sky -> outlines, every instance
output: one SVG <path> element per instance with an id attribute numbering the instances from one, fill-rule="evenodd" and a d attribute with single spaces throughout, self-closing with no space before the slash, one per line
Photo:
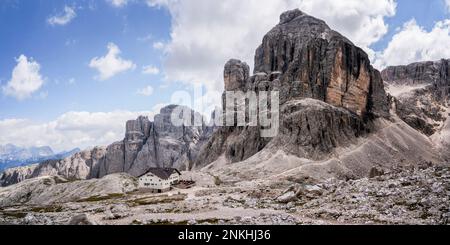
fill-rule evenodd
<path id="1" fill-rule="evenodd" d="M 238 58 L 252 66 L 255 48 L 260 44 L 265 33 L 278 23 L 279 16 L 283 11 L 298 8 L 309 14 L 325 20 L 332 28 L 340 32 L 366 51 L 375 67 L 381 69 L 387 66 L 406 64 L 418 61 L 450 58 L 450 0 L 243 0 L 24 0 L 1 0 L 0 8 L 0 145 L 10 143 L 22 146 L 50 146 L 57 151 L 106 145 L 123 138 L 125 122 L 140 115 L 153 116 L 164 105 L 180 102 L 206 113 L 219 103 L 223 85 L 223 66 L 229 58 Z M 202 108 L 191 101 L 176 101 L 184 93 L 203 100 L 206 106 Z M 194 95 L 195 88 L 202 90 Z"/>

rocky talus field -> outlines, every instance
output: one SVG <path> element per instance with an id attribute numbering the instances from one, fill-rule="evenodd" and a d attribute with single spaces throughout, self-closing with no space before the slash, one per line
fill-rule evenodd
<path id="1" fill-rule="evenodd" d="M 243 224 L 449 224 L 450 212 L 450 121 L 449 117 L 450 71 L 449 60 L 426 61 L 403 66 L 388 67 L 380 72 L 371 65 L 368 55 L 348 39 L 332 29 L 323 21 L 308 15 L 297 9 L 283 13 L 278 24 L 265 35 L 255 54 L 254 71 L 243 61 L 231 59 L 224 66 L 224 91 L 258 92 L 263 91 L 278 91 L 280 95 L 279 133 L 271 138 L 262 137 L 261 130 L 265 126 L 211 126 L 203 118 L 194 126 L 185 125 L 178 127 L 171 124 L 170 119 L 177 105 L 166 106 L 151 122 L 146 116 L 126 123 L 126 135 L 122 141 L 79 152 L 61 160 L 51 160 L 25 167 L 10 169 L 0 173 L 0 224 L 17 224 L 36 225 L 63 224 L 84 225 Z M 154 167 L 173 167 L 182 170 L 181 179 L 196 182 L 191 189 L 176 188 L 166 193 L 154 194 L 138 188 L 137 177 Z M 188 108 L 183 108 L 192 114 L 191 122 L 198 119 L 197 113 Z M 215 111 L 213 120 L 228 115 Z"/>

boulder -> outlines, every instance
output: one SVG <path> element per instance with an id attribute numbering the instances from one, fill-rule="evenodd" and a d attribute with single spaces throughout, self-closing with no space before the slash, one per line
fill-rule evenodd
<path id="1" fill-rule="evenodd" d="M 370 171 L 369 174 L 369 178 L 373 178 L 384 175 L 385 174 L 383 169 L 377 167 L 373 167 Z"/>
<path id="2" fill-rule="evenodd" d="M 298 200 L 298 199 L 295 192 L 291 191 L 290 191 L 288 192 L 287 192 L 277 198 L 277 201 L 280 203 L 285 203 L 285 204 Z"/>
<path id="3" fill-rule="evenodd" d="M 86 214 L 82 214 L 72 217 L 68 224 L 69 225 L 97 225 L 95 221 L 94 221 Z"/>

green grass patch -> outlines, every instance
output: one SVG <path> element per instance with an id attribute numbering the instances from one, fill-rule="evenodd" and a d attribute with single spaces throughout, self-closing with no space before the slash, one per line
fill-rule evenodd
<path id="1" fill-rule="evenodd" d="M 43 213 L 57 213 L 62 212 L 65 210 L 60 206 L 46 206 L 42 207 L 33 207 L 30 209 L 29 210 L 30 212 Z"/>
<path id="2" fill-rule="evenodd" d="M 13 217 L 18 219 L 25 218 L 27 214 L 27 213 L 22 212 L 18 211 L 1 211 L 0 214 L 4 216 Z"/>
<path id="3" fill-rule="evenodd" d="M 77 202 L 98 202 L 113 199 L 123 198 L 126 195 L 122 193 L 111 193 L 113 194 L 103 195 L 99 195 L 90 197 L 83 199 L 78 200 Z"/>
<path id="4" fill-rule="evenodd" d="M 184 194 L 180 194 L 182 195 L 174 195 L 169 197 L 168 195 L 162 196 L 147 197 L 131 200 L 127 202 L 132 206 L 141 206 L 146 205 L 161 204 L 174 202 L 179 201 L 183 201 L 188 196 Z"/>

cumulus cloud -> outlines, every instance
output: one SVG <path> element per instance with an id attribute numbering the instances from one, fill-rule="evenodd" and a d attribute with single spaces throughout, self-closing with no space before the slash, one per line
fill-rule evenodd
<path id="1" fill-rule="evenodd" d="M 0 144 L 4 144 L 11 143 L 16 145 L 29 147 L 32 146 L 49 146 L 58 151 L 68 150 L 78 147 L 83 149 L 89 147 L 107 145 L 119 140 L 123 139 L 125 132 L 125 124 L 127 120 L 131 120 L 143 115 L 153 118 L 153 113 L 146 111 L 141 112 L 119 111 L 111 112 L 98 112 L 94 113 L 88 112 L 68 112 L 51 121 L 47 122 L 41 123 L 26 119 L 10 119 L 0 120 Z"/>
<path id="2" fill-rule="evenodd" d="M 205 0 L 147 0 L 148 5 L 154 7 L 163 7 L 169 10 L 172 18 L 171 39 L 164 47 L 165 58 L 164 69 L 168 80 L 205 85 L 208 90 L 222 91 L 223 87 L 222 67 L 229 58 L 237 58 L 245 61 L 252 66 L 255 48 L 262 42 L 263 35 L 278 23 L 280 14 L 287 10 L 299 8 L 308 13 L 323 19 L 333 28 L 348 36 L 353 41 L 367 50 L 369 45 L 379 40 L 387 31 L 387 26 L 384 21 L 384 17 L 395 15 L 396 3 L 392 0 L 370 0 L 366 1 L 354 0 L 337 1 L 331 0 L 248 0 L 244 1 L 238 0 L 217 1 Z"/>
<path id="3" fill-rule="evenodd" d="M 13 70 L 11 80 L 8 81 L 6 85 L 2 87 L 3 92 L 5 95 L 14 97 L 19 100 L 23 100 L 29 98 L 32 94 L 36 92 L 41 88 L 44 83 L 44 81 L 40 73 L 40 64 L 31 58 L 29 60 L 25 55 L 21 55 L 17 60 L 17 64 Z"/>
<path id="4" fill-rule="evenodd" d="M 388 25 L 385 23 L 384 18 L 394 16 L 396 12 L 397 3 L 393 0 L 379 0 L 371 1 L 349 0 L 340 1 L 320 0 L 304 0 L 300 2 L 300 8 L 318 18 L 325 20 L 330 27 L 338 31 L 359 46 L 366 49 L 372 44 L 380 40 L 388 31 Z"/>
<path id="5" fill-rule="evenodd" d="M 121 52 L 118 46 L 113 43 L 109 43 L 107 47 L 108 48 L 108 52 L 105 56 L 101 57 L 96 57 L 91 60 L 89 66 L 92 68 L 98 70 L 99 74 L 96 78 L 100 80 L 105 80 L 109 79 L 118 74 L 126 71 L 135 69 L 136 65 L 130 60 L 125 60 L 120 57 Z"/>
<path id="6" fill-rule="evenodd" d="M 60 13 L 57 15 L 49 17 L 47 20 L 48 23 L 53 26 L 56 25 L 65 25 L 71 22 L 77 15 L 74 9 L 68 6 L 65 6 L 64 9 L 63 13 Z"/>
<path id="7" fill-rule="evenodd" d="M 149 65 L 151 66 L 145 66 L 142 68 L 142 72 L 143 74 L 154 75 L 158 75 L 160 72 L 160 70 L 156 67 Z"/>
<path id="8" fill-rule="evenodd" d="M 107 0 L 108 4 L 109 3 L 115 7 L 122 7 L 126 5 L 128 5 L 126 4 L 130 1 L 128 0 Z"/>
<path id="9" fill-rule="evenodd" d="M 152 86 L 148 86 L 144 88 L 138 90 L 137 93 L 138 95 L 147 96 L 147 97 L 152 95 L 154 91 L 153 87 Z"/>
<path id="10" fill-rule="evenodd" d="M 377 54 L 375 64 L 376 67 L 381 69 L 390 65 L 403 65 L 420 61 L 433 60 L 437 60 L 450 57 L 450 19 L 437 22 L 433 28 L 429 31 L 418 25 L 416 21 L 413 19 L 403 25 L 403 27 L 395 34 L 385 50 Z"/>
<path id="11" fill-rule="evenodd" d="M 153 35 L 151 34 L 146 35 L 148 36 L 139 37 L 136 39 L 140 42 L 147 42 L 152 40 L 153 39 Z"/>

